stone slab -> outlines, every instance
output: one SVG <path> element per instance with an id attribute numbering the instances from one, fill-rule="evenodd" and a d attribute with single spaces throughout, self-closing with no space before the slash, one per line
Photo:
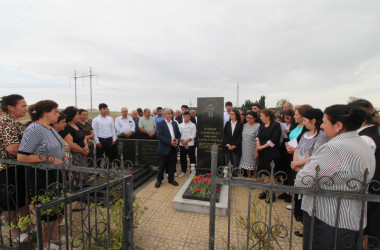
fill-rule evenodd
<path id="1" fill-rule="evenodd" d="M 183 185 L 173 200 L 174 205 L 174 209 L 183 211 L 194 212 L 198 213 L 209 214 L 210 210 L 210 202 L 206 201 L 202 201 L 189 199 L 183 199 L 182 196 L 185 191 L 192 180 L 191 174 L 190 176 Z M 216 210 L 215 212 L 217 216 L 226 216 L 228 211 L 228 186 L 222 185 L 220 192 L 220 199 L 218 203 L 216 203 Z"/>

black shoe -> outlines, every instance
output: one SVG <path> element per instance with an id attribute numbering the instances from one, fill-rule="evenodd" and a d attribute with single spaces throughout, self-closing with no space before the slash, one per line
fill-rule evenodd
<path id="1" fill-rule="evenodd" d="M 179 184 L 174 180 L 168 182 L 174 186 L 178 186 Z"/>
<path id="2" fill-rule="evenodd" d="M 272 193 L 271 197 L 272 195 L 272 203 L 276 201 L 276 197 L 274 193 Z M 268 204 L 270 203 L 270 197 L 269 195 L 265 202 Z"/>
<path id="3" fill-rule="evenodd" d="M 294 235 L 301 237 L 303 237 L 303 234 L 300 233 L 300 231 L 296 231 L 295 230 Z"/>
<path id="4" fill-rule="evenodd" d="M 291 203 L 292 201 L 292 196 L 290 195 L 283 200 L 287 203 Z"/>
<path id="5" fill-rule="evenodd" d="M 267 196 L 265 191 L 264 191 L 257 197 L 262 200 L 266 199 L 266 195 Z"/>
<path id="6" fill-rule="evenodd" d="M 159 188 L 161 184 L 161 181 L 157 181 L 155 185 L 155 188 Z"/>
<path id="7" fill-rule="evenodd" d="M 276 198 L 280 199 L 285 200 L 286 198 L 291 197 L 290 195 L 286 193 L 283 193 Z"/>

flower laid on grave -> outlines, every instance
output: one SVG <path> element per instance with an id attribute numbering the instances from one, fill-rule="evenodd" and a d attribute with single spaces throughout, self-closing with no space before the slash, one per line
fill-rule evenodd
<path id="1" fill-rule="evenodd" d="M 192 196 L 203 198 L 209 198 L 211 194 L 211 181 L 210 176 L 211 174 L 207 173 L 209 174 L 196 176 L 193 177 L 188 189 L 188 194 Z M 219 188 L 216 189 L 217 194 L 220 192 Z"/>

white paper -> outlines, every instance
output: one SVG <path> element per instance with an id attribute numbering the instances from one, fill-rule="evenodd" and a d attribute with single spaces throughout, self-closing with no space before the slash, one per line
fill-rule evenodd
<path id="1" fill-rule="evenodd" d="M 295 138 L 287 143 L 289 144 L 287 145 L 294 147 L 292 148 L 297 148 L 298 146 L 297 138 Z"/>

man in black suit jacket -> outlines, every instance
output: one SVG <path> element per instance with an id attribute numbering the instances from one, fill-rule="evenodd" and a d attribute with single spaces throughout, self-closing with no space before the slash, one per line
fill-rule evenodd
<path id="1" fill-rule="evenodd" d="M 183 105 L 182 104 L 181 109 L 182 114 L 179 116 L 178 116 L 175 118 L 178 123 L 179 124 L 180 124 L 184 121 L 183 116 L 184 112 L 189 111 L 189 107 L 187 105 Z M 196 117 L 190 117 L 190 121 L 195 124 L 197 124 L 195 118 Z"/>
<path id="2" fill-rule="evenodd" d="M 181 136 L 178 126 L 176 122 L 172 120 L 172 110 L 166 107 L 163 111 L 164 120 L 160 121 L 157 125 L 156 136 L 159 141 L 157 150 L 159 159 L 159 167 L 157 175 L 157 181 L 155 185 L 156 188 L 159 188 L 164 178 L 163 175 L 165 169 L 167 169 L 168 175 L 168 182 L 174 186 L 178 186 L 178 183 L 174 179 L 174 174 L 176 166 L 178 148 L 178 144 L 180 140 Z"/>

